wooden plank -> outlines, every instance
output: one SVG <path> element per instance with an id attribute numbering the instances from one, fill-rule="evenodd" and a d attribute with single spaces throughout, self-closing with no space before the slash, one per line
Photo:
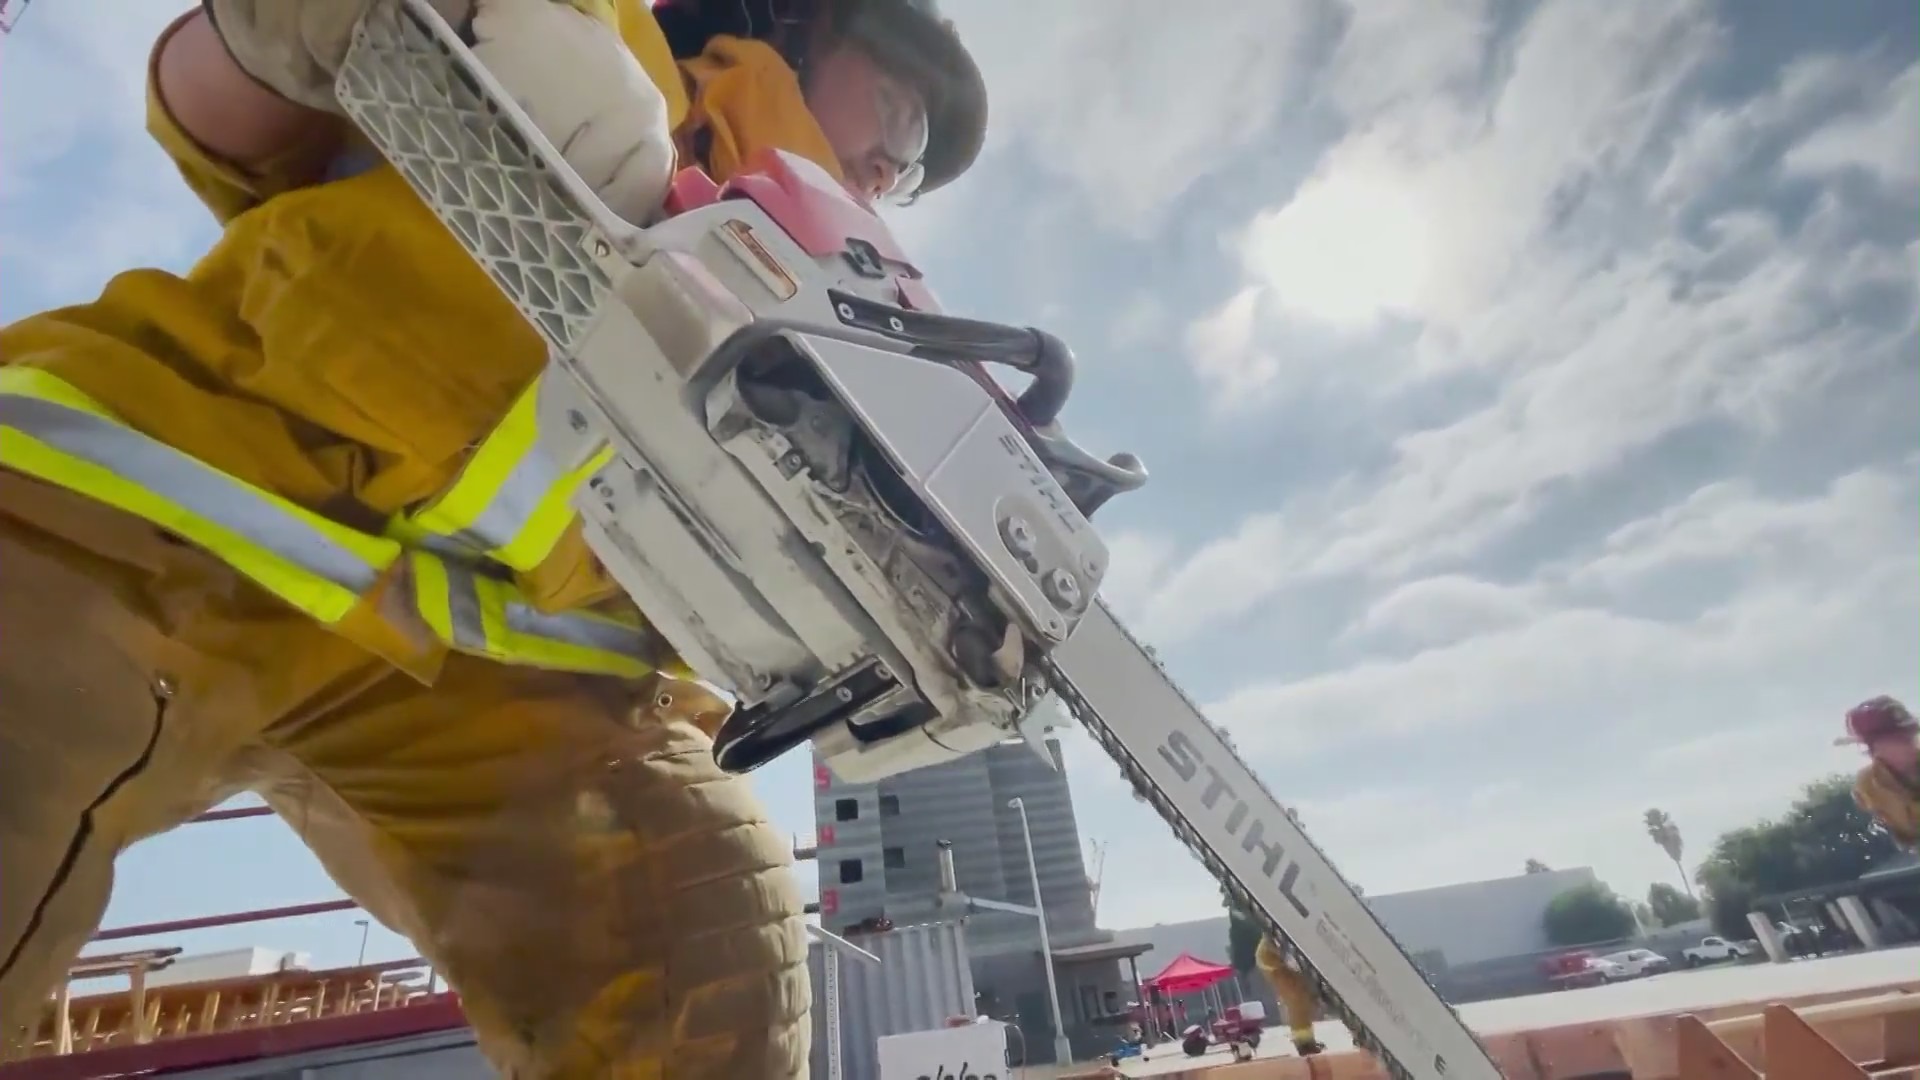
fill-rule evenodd
<path id="1" fill-rule="evenodd" d="M 1817 1026 L 1826 1021 L 1843 1021 L 1903 1012 L 1920 1013 L 1920 995 L 1897 991 L 1889 993 L 1810 1005 L 1788 1006 L 1784 1003 L 1770 1003 L 1754 1013 L 1708 1021 L 1708 1026 L 1720 1035 L 1746 1027 L 1762 1027 L 1767 1010 L 1777 1007 L 1790 1007 L 1797 1015 Z"/>
<path id="2" fill-rule="evenodd" d="M 1920 1029 L 1920 995 L 1897 993 L 1877 995 L 1810 1006 L 1793 1006 L 1793 1011 L 1850 1060 L 1859 1061 L 1888 1057 L 1885 1033 L 1901 1024 Z M 1709 1027 L 1734 1051 L 1766 1068 L 1763 1033 L 1766 1012 L 1757 1013 L 1709 1022 Z"/>
<path id="3" fill-rule="evenodd" d="M 1920 995 L 1920 980 L 1906 979 L 1841 989 L 1794 995 L 1783 998 L 1762 998 L 1723 1002 L 1664 1013 L 1655 1012 L 1624 1018 L 1602 1017 L 1534 1027 L 1511 1027 L 1477 1032 L 1485 1043 L 1505 1037 L 1523 1037 L 1532 1061 L 1542 1080 L 1560 1080 L 1585 1074 L 1623 1069 L 1627 1066 L 1619 1049 L 1616 1029 L 1619 1024 L 1677 1015 L 1681 1011 L 1690 1011 L 1706 1022 L 1756 1015 L 1768 1004 L 1783 1003 L 1799 1008 L 1860 999 L 1864 996 L 1879 996 L 1897 991 Z M 1322 1063 L 1344 1063 L 1348 1059 L 1371 1059 L 1363 1051 L 1349 1050 L 1322 1055 Z M 1197 1077 L 1207 1069 L 1199 1065 L 1191 1073 Z"/>
<path id="4" fill-rule="evenodd" d="M 1677 1080 L 1681 1076 L 1677 1029 L 1680 1017 L 1673 1015 L 1627 1017 L 1612 1026 L 1612 1040 L 1621 1062 L 1636 1080 Z"/>
<path id="5" fill-rule="evenodd" d="M 1677 1080 L 1761 1080 L 1761 1074 L 1736 1054 L 1697 1017 L 1689 1014 L 1676 1017 L 1675 1028 L 1677 1056 Z"/>
<path id="6" fill-rule="evenodd" d="M 1784 1078 L 1819 1078 L 1823 1080 L 1869 1080 L 1869 1074 L 1818 1032 L 1801 1016 L 1785 1006 L 1771 1006 L 1765 1011 L 1764 1038 L 1768 1076 Z"/>
<path id="7" fill-rule="evenodd" d="M 1881 1039 L 1881 1057 L 1885 1065 L 1901 1067 L 1920 1067 L 1920 1015 L 1908 1014 L 1888 1014 L 1882 1018 Z"/>

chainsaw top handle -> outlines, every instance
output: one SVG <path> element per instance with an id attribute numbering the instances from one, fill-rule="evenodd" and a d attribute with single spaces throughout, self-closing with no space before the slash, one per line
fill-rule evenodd
<path id="1" fill-rule="evenodd" d="M 1076 360 L 1068 346 L 1056 336 L 1034 328 L 1022 328 L 928 311 L 918 311 L 879 302 L 833 288 L 828 294 L 842 323 L 907 343 L 916 357 L 957 365 L 973 362 L 991 362 L 1011 367 L 1030 376 L 1032 381 L 1016 399 L 1020 417 L 1035 427 L 1044 428 L 1056 423 L 1072 390 Z"/>

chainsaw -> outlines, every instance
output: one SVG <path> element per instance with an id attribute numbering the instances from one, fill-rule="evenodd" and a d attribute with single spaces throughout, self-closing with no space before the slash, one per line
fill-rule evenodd
<path id="1" fill-rule="evenodd" d="M 950 760 L 1035 731 L 1041 704 L 1057 697 L 1239 906 L 1258 915 L 1333 1012 L 1394 1077 L 1498 1078 L 1489 1055 L 1354 891 L 1213 726 L 1098 597 L 1110 556 L 1089 518 L 1113 498 L 1141 489 L 1148 474 L 1132 454 L 1097 457 L 1069 439 L 1060 422 L 1075 379 L 1074 354 L 1050 333 L 948 315 L 880 218 L 813 163 L 772 153 L 719 186 L 694 169 L 675 176 L 662 220 L 641 229 L 605 208 L 426 0 L 382 0 L 363 19 L 335 86 L 341 106 L 547 342 L 551 357 L 538 391 L 540 427 L 563 467 L 614 451 L 576 499 L 588 543 L 612 576 L 694 671 L 738 700 L 714 747 L 722 768 L 744 773 L 806 743 L 845 782 L 867 782 Z M 990 365 L 1026 382 L 1017 395 L 1003 388 Z"/>

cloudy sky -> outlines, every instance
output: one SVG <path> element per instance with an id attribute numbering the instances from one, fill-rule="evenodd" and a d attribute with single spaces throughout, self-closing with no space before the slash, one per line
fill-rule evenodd
<path id="1" fill-rule="evenodd" d="M 1830 744 L 1846 706 L 1878 692 L 1920 699 L 1920 411 L 1916 287 L 1920 198 L 1920 19 L 1911 3 L 1871 0 L 1813 10 L 1790 0 L 1366 0 L 1046 1 L 948 0 L 996 95 L 988 151 L 966 179 L 894 219 L 951 309 L 1048 326 L 1077 345 L 1084 372 L 1068 421 L 1084 443 L 1142 454 L 1154 483 L 1099 515 L 1117 555 L 1108 593 L 1353 879 L 1373 894 L 1518 872 L 1526 858 L 1590 867 L 1625 894 L 1675 875 L 1638 824 L 1645 807 L 1669 809 L 1697 857 L 1718 832 L 1782 810 L 1802 783 L 1856 762 Z M 133 265 L 186 266 L 212 229 L 139 132 L 142 54 L 174 3 L 37 4 L 0 52 L 0 315 L 86 298 L 110 272 Z M 335 890 L 277 823 L 244 821 L 151 841 L 126 859 L 109 923 L 321 898 Z M 1089 743 L 1074 735 L 1067 753 L 1084 832 L 1109 843 L 1100 913 L 1112 927 L 1213 915 L 1217 896 Z M 352 952 L 359 932 L 344 918 L 207 937 Z M 767 768 L 761 790 L 794 833 L 812 833 L 805 760 Z M 251 852 L 251 874 L 220 871 L 208 829 Z M 407 947 L 376 936 L 375 955 Z"/>

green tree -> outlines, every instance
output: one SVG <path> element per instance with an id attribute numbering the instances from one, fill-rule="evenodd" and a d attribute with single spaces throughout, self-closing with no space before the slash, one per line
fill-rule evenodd
<path id="1" fill-rule="evenodd" d="M 1546 864 L 1540 860 L 1535 858 L 1528 858 L 1524 865 L 1524 872 L 1527 874 L 1533 874 L 1550 872 L 1551 868 Z"/>
<path id="2" fill-rule="evenodd" d="M 1646 904 L 1656 926 L 1669 927 L 1700 918 L 1701 906 L 1698 900 L 1665 883 L 1656 882 L 1649 886 Z"/>
<path id="3" fill-rule="evenodd" d="M 1751 932 L 1746 917 L 1759 897 L 1852 880 L 1898 850 L 1890 835 L 1853 802 L 1851 778 L 1833 776 L 1809 784 L 1785 816 L 1732 830 L 1720 836 L 1700 868 L 1698 880 L 1707 894 L 1706 910 L 1717 932 L 1729 937 L 1745 937 Z"/>
<path id="4" fill-rule="evenodd" d="M 1717 933 L 1737 940 L 1751 935 L 1747 917 L 1757 897 L 1798 888 L 1800 876 L 1792 848 L 1791 834 L 1784 822 L 1764 821 L 1730 831 L 1720 836 L 1699 869 L 1699 880 L 1707 894 L 1707 913 Z"/>
<path id="5" fill-rule="evenodd" d="M 1629 906 L 1603 883 L 1588 883 L 1561 892 L 1549 904 L 1543 919 L 1543 929 L 1549 941 L 1556 945 L 1568 946 L 1615 940 L 1632 936 L 1636 927 Z"/>
<path id="6" fill-rule="evenodd" d="M 1233 901 L 1223 888 L 1222 898 L 1229 915 L 1227 950 L 1230 964 L 1235 971 L 1245 975 L 1256 969 L 1256 952 L 1264 930 L 1260 921 Z"/>
<path id="7" fill-rule="evenodd" d="M 1643 934 L 1658 928 L 1660 924 L 1650 906 L 1643 901 L 1636 901 L 1629 905 L 1630 911 L 1633 916 L 1636 928 L 1636 934 Z"/>
<path id="8" fill-rule="evenodd" d="M 1674 863 L 1679 873 L 1682 885 L 1689 897 L 1693 897 L 1692 886 L 1688 880 L 1682 860 L 1684 848 L 1683 840 L 1677 825 L 1664 810 L 1652 808 L 1645 811 L 1644 820 L 1648 835 Z"/>
<path id="9" fill-rule="evenodd" d="M 1844 881 L 1859 877 L 1899 850 L 1891 835 L 1853 800 L 1853 778 L 1838 774 L 1808 785 L 1789 813 L 1788 822 L 1794 833 L 1795 850 L 1804 876 L 1814 884 Z"/>

